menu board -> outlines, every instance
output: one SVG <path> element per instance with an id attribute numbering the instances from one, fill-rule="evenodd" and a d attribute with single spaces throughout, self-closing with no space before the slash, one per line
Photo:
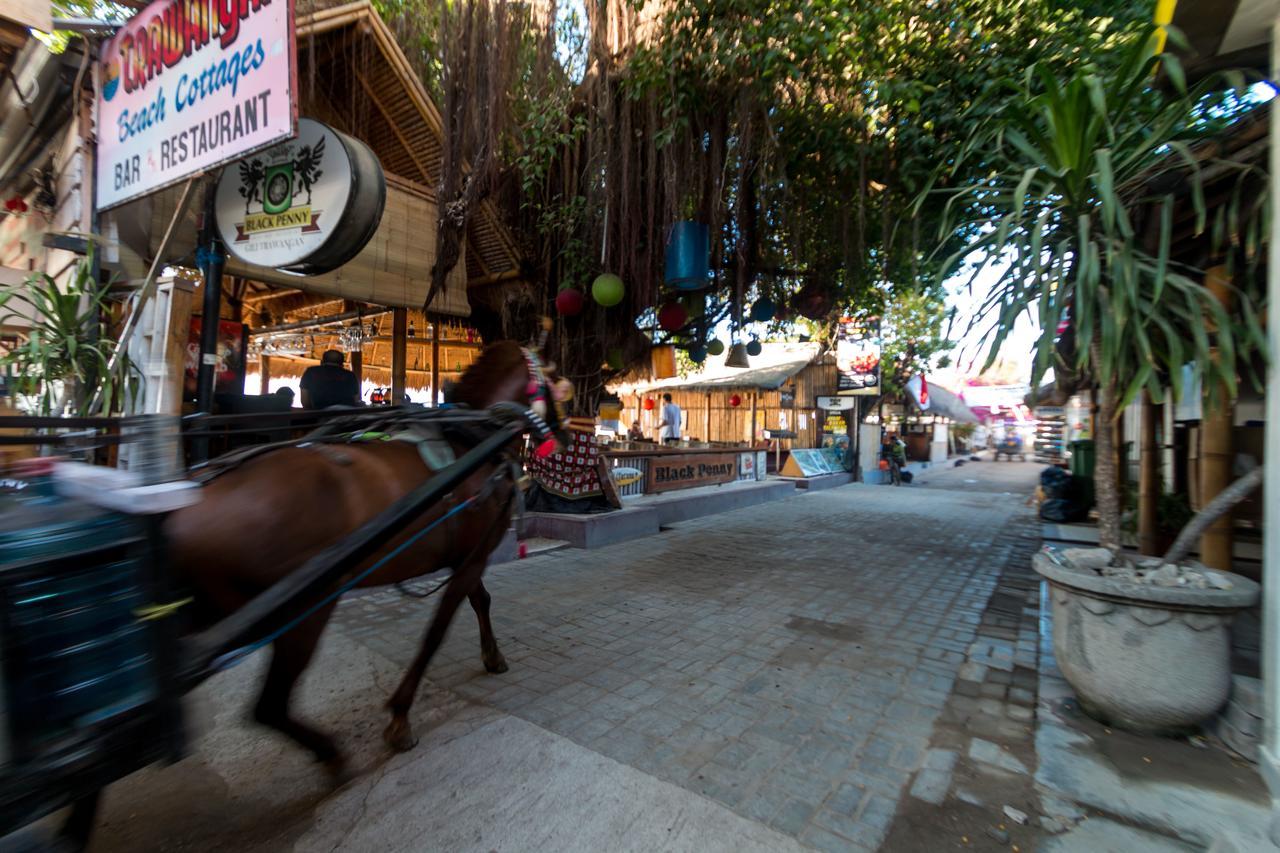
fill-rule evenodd
<path id="1" fill-rule="evenodd" d="M 790 477 L 808 477 L 846 473 L 835 448 L 823 448 L 821 449 L 795 449 L 791 451 L 787 461 L 783 466 L 782 475 Z"/>
<path id="2" fill-rule="evenodd" d="M 719 484 L 736 481 L 740 464 L 735 454 L 731 453 L 716 454 L 700 454 L 657 457 L 650 460 L 645 492 L 654 493 L 700 486 Z"/>
<path id="3" fill-rule="evenodd" d="M 837 336 L 835 353 L 838 373 L 838 392 L 842 394 L 879 394 L 881 383 L 881 357 L 882 341 L 878 319 L 857 321 L 846 318 L 841 321 Z"/>

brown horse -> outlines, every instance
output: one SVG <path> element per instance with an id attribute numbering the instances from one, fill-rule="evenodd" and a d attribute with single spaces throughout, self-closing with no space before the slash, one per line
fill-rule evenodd
<path id="1" fill-rule="evenodd" d="M 199 504 L 171 515 L 166 526 L 172 562 L 194 590 L 202 623 L 230 614 L 327 547 L 344 538 L 432 475 L 413 444 L 395 440 L 358 444 L 329 444 L 283 448 L 262 454 L 207 484 Z M 421 679 L 463 598 L 469 600 L 478 618 L 484 667 L 493 674 L 508 669 L 495 639 L 489 615 L 490 597 L 480 581 L 489 557 L 508 529 L 517 485 L 503 472 L 504 461 L 496 460 L 474 472 L 449 498 L 431 509 L 355 571 L 368 567 L 469 497 L 474 502 L 439 525 L 358 585 L 374 586 L 400 582 L 444 568 L 453 569 L 418 654 L 388 704 L 393 717 L 383 736 L 395 750 L 406 750 L 416 744 L 407 717 Z M 271 662 L 253 717 L 305 746 L 338 777 L 345 773 L 345 759 L 331 738 L 289 714 L 291 691 L 310 661 L 335 605 L 330 603 L 273 641 Z M 462 377 L 454 393 L 454 401 L 478 410 L 506 400 L 529 406 L 531 397 L 550 397 L 545 376 L 517 343 L 504 342 L 488 347 Z M 554 407 L 548 398 L 549 421 L 555 428 Z M 459 457 L 468 448 L 457 444 L 454 451 Z"/>

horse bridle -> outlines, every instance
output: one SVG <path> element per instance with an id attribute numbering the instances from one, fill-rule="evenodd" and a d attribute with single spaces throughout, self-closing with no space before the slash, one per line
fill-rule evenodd
<path id="1" fill-rule="evenodd" d="M 535 450 L 540 459 L 555 452 L 557 441 L 554 434 L 560 425 L 558 410 L 541 362 L 536 353 L 527 347 L 522 349 L 528 372 L 528 382 L 526 388 L 529 405 L 526 416 L 538 431 L 541 442 Z"/>

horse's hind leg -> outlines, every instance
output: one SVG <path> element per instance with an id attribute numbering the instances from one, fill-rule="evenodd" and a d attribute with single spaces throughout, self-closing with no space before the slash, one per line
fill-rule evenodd
<path id="1" fill-rule="evenodd" d="M 476 614 L 478 620 L 483 664 L 488 672 L 498 674 L 506 672 L 509 668 L 498 647 L 490 618 L 490 605 L 491 599 L 481 580 L 477 580 L 473 589 L 469 594 L 469 600 Z"/>
<path id="2" fill-rule="evenodd" d="M 436 612 L 422 642 L 420 650 L 387 705 L 392 714 L 392 720 L 384 731 L 384 740 L 395 751 L 406 751 L 417 744 L 408 720 L 408 714 L 423 676 L 431 658 L 439 647 L 460 603 L 469 595 L 484 569 L 485 562 L 483 558 L 476 563 L 459 567 L 450 579 L 444 591 Z"/>
<path id="3" fill-rule="evenodd" d="M 253 714 L 255 720 L 286 735 L 313 753 L 335 779 L 345 778 L 347 768 L 345 758 L 330 737 L 291 716 L 289 706 L 292 692 L 298 679 L 311 661 L 320 636 L 332 611 L 332 607 L 318 613 L 275 640 L 272 646 L 271 663 Z"/>

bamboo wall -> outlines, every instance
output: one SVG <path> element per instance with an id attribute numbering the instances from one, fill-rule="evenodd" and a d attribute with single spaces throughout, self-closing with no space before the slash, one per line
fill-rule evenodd
<path id="1" fill-rule="evenodd" d="M 663 393 L 670 393 L 674 403 L 680 407 L 684 416 L 683 435 L 692 439 L 731 442 L 751 441 L 752 394 L 756 394 L 756 440 L 762 439 L 764 430 L 780 429 L 781 396 L 784 391 L 793 391 L 795 398 L 794 405 L 786 409 L 787 429 L 797 432 L 797 439 L 782 441 L 783 449 L 817 447 L 821 445 L 822 424 L 816 406 L 816 396 L 835 394 L 837 373 L 834 364 L 811 364 L 777 390 L 719 389 L 712 391 L 671 389 L 621 395 L 623 429 L 638 419 L 647 437 L 656 438 Z M 655 407 L 650 411 L 644 411 L 643 402 L 646 398 L 654 399 Z M 735 393 L 742 399 L 739 407 L 732 407 L 728 401 Z M 799 419 L 803 414 L 805 426 L 799 429 Z M 708 409 L 710 413 L 710 427 L 708 431 Z"/>

